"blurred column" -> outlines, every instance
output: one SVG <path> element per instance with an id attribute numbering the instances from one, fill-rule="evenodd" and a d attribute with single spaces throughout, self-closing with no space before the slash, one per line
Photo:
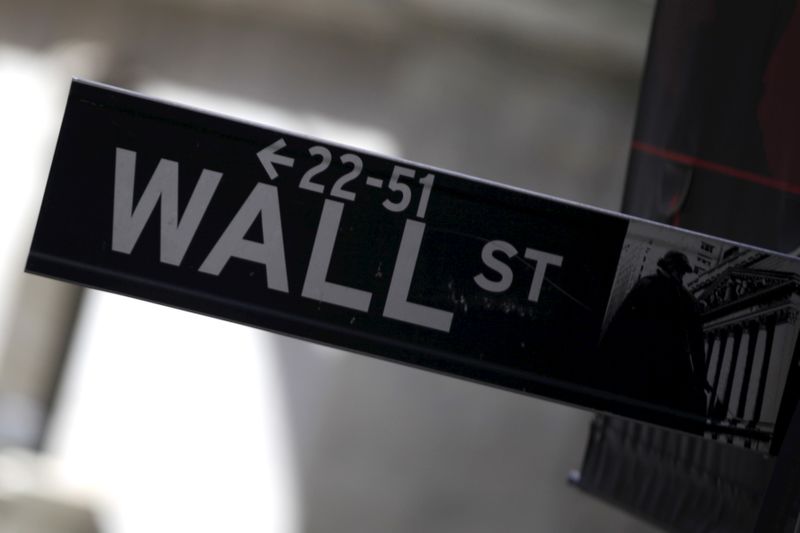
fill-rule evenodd
<path id="1" fill-rule="evenodd" d="M 0 41 L 0 85 L 3 89 L 0 111 L 4 123 L 0 135 L 4 174 L 3 193 L 0 202 L 0 222 L 4 230 L 0 240 L 0 287 L 6 297 L 0 305 L 0 446 L 18 446 L 35 449 L 41 448 L 73 325 L 80 301 L 80 289 L 73 286 L 23 274 L 24 260 L 33 230 L 33 225 L 47 174 L 68 84 L 64 82 L 72 75 L 96 76 L 101 74 L 106 63 L 106 49 L 97 44 L 83 41 L 63 41 L 36 52 Z"/>
<path id="2" fill-rule="evenodd" d="M 2 369 L 0 367 L 0 445 L 41 449 L 47 425 L 56 395 L 82 293 L 80 287 L 26 275 L 20 278 L 9 335 L 4 346 Z"/>

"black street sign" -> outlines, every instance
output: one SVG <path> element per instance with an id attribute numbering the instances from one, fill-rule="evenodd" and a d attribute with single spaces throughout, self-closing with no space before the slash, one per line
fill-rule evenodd
<path id="1" fill-rule="evenodd" d="M 129 92 L 76 80 L 70 94 L 28 261 L 27 270 L 512 390 L 669 426 L 748 447 L 774 451 L 775 424 L 784 409 L 780 398 L 797 360 L 800 263 L 792 258 L 546 197 L 437 169 L 153 100 Z M 147 335 L 131 323 L 131 335 Z"/>

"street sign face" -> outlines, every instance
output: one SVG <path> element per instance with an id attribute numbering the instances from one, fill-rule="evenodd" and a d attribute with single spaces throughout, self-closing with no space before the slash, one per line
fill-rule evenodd
<path id="1" fill-rule="evenodd" d="M 425 166 L 177 106 L 97 84 L 73 82 L 28 261 L 27 270 L 495 386 L 686 430 L 750 447 L 774 448 L 776 425 L 793 406 L 780 405 L 783 390 L 795 377 L 799 265 L 795 259 L 562 201 Z"/>

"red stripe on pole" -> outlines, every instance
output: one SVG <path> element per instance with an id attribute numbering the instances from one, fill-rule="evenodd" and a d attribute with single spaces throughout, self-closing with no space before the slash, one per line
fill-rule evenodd
<path id="1" fill-rule="evenodd" d="M 734 167 L 706 160 L 682 153 L 669 150 L 648 144 L 634 139 L 632 143 L 632 149 L 641 152 L 675 162 L 729 176 L 756 184 L 794 194 L 800 194 L 800 185 L 779 180 L 775 178 L 747 171 Z"/>

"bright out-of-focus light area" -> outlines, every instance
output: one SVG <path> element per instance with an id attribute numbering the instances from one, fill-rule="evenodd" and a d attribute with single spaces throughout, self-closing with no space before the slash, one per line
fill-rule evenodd
<path id="1" fill-rule="evenodd" d="M 17 532 L 336 532 L 649 531 L 649 526 L 566 485 L 567 472 L 580 464 L 588 433 L 589 413 L 154 305 L 22 274 L 71 76 L 83 76 L 175 102 L 612 209 L 619 205 L 653 3 L 649 0 L 338 0 L 202 0 L 93 1 L 9 0 L 0 5 L 0 225 L 0 533 Z"/>

